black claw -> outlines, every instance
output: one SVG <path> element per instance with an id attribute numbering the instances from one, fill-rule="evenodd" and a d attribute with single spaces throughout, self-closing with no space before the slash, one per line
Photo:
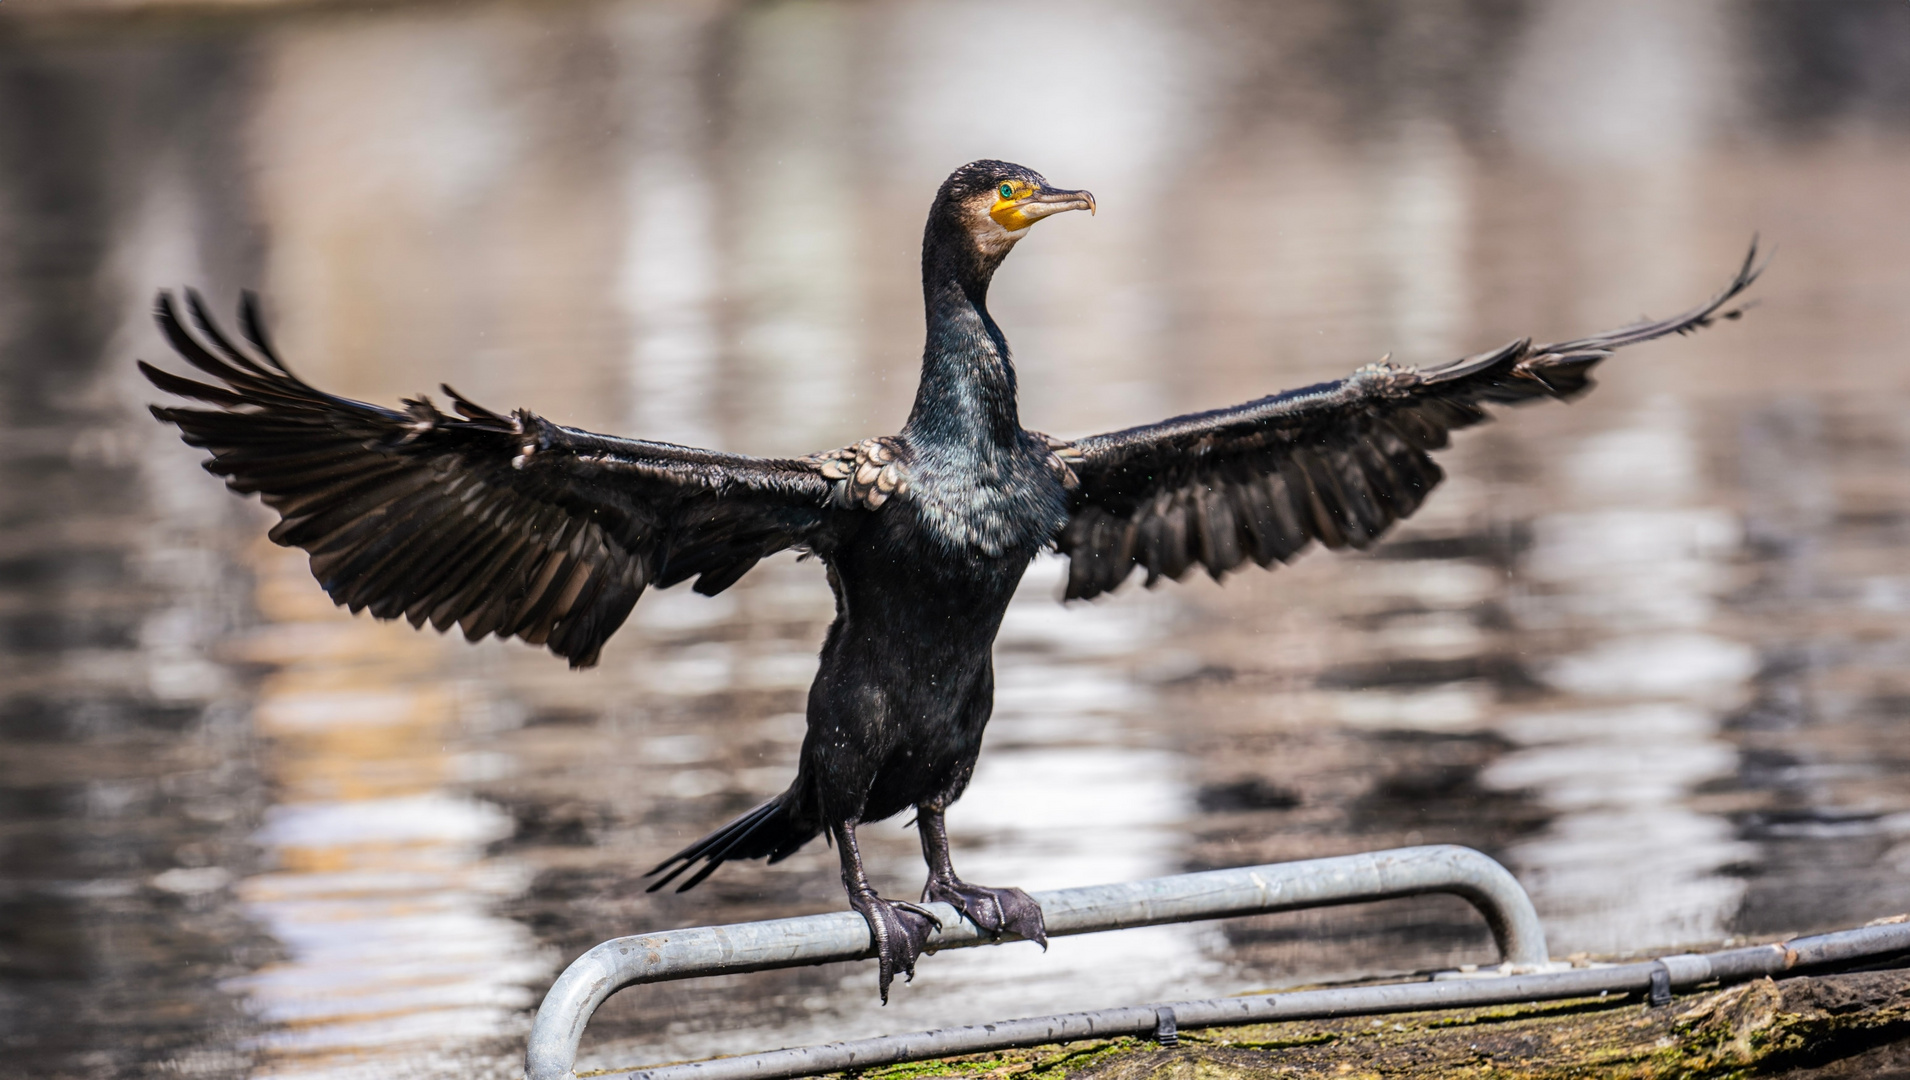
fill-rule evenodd
<path id="1" fill-rule="evenodd" d="M 958 910 L 981 931 L 997 939 L 1008 933 L 1040 944 L 1045 951 L 1047 944 L 1044 916 L 1039 906 L 1024 890 L 1016 888 L 992 888 L 970 884 L 956 879 L 930 881 L 924 891 L 924 900 L 946 902 Z"/>
<path id="2" fill-rule="evenodd" d="M 905 981 L 912 981 L 916 962 L 925 950 L 928 937 L 932 930 L 941 928 L 940 921 L 931 913 L 916 904 L 886 900 L 871 893 L 850 895 L 851 908 L 862 914 L 869 926 L 879 963 L 878 982 L 881 1001 L 885 1006 L 893 978 L 899 972 L 905 976 Z"/>
<path id="3" fill-rule="evenodd" d="M 943 930 L 943 923 L 932 911 L 918 904 L 898 900 L 890 902 L 895 908 L 913 913 L 927 920 L 934 930 Z"/>

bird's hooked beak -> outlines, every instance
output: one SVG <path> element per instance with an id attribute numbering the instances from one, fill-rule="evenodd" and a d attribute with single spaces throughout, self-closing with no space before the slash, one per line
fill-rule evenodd
<path id="1" fill-rule="evenodd" d="M 1038 189 L 1022 185 L 1014 185 L 1015 189 L 1009 197 L 998 197 L 990 212 L 990 217 L 1009 233 L 1018 233 L 1041 219 L 1061 212 L 1086 209 L 1093 215 L 1096 206 L 1093 194 L 1084 190 Z"/>

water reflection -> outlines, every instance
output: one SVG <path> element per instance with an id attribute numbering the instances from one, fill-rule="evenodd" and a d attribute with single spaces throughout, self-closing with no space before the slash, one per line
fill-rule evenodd
<path id="1" fill-rule="evenodd" d="M 855 328 L 860 319 L 861 263 L 856 251 L 859 228 L 852 133 L 857 104 L 851 77 L 854 13 L 847 4 L 816 1 L 749 8 L 735 26 L 739 78 L 732 89 L 735 130 L 733 140 L 739 185 L 733 204 L 741 215 L 735 266 L 742 316 L 736 339 L 750 405 L 751 437 L 782 452 L 802 453 L 855 438 L 838 421 L 863 393 Z"/>
<path id="2" fill-rule="evenodd" d="M 1472 301 L 1467 265 L 1471 187 L 1465 174 L 1470 165 L 1453 132 L 1438 120 L 1422 119 L 1403 122 L 1397 139 L 1385 147 L 1380 172 L 1387 186 L 1373 234 L 1377 266 L 1394 277 L 1386 305 L 1389 339 L 1410 344 L 1415 357 L 1447 357 L 1465 354 L 1466 345 L 1458 338 Z"/>
<path id="3" fill-rule="evenodd" d="M 690 895 L 643 893 L 642 868 L 788 783 L 816 649 L 833 604 L 814 564 L 773 558 L 722 598 L 652 594 L 591 673 L 521 647 L 465 644 L 342 616 L 141 408 L 128 360 L 165 353 L 142 316 L 149 288 L 186 279 L 264 286 L 286 351 L 315 382 L 382 401 L 448 380 L 480 399 L 587 425 L 746 450 L 800 453 L 895 426 L 909 405 L 920 331 L 915 258 L 922 205 L 945 169 L 969 156 L 1006 155 L 1097 191 L 1104 214 L 1050 226 L 1006 267 L 993 306 L 1018 348 L 1028 424 L 1060 433 L 1107 429 L 1335 374 L 1387 351 L 1426 361 L 1523 333 L 1570 334 L 1702 294 L 1759 225 L 1785 250 L 1749 321 L 1615 361 L 1596 395 L 1472 432 L 1444 458 L 1452 477 L 1416 520 L 1376 551 L 1062 608 L 1054 563 L 1037 565 L 1003 626 L 990 748 L 951 824 L 965 874 L 1038 888 L 1421 842 L 1468 842 L 1506 859 L 1531 884 L 1558 950 L 1616 951 L 1849 924 L 1910 907 L 1906 708 L 1910 446 L 1899 369 L 1910 246 L 1893 230 L 1905 162 L 1902 85 L 1837 41 L 1890 41 L 1894 6 L 1844 4 L 1819 27 L 1792 5 L 1467 4 L 1358 10 L 1331 3 L 1049 6 L 985 48 L 964 5 L 632 3 L 249 14 L 210 24 L 109 18 L 1 41 L 0 147 L 33 167 L 0 172 L 0 403 L 7 411 L 0 609 L 9 644 L 0 694 L 0 1040 L 45 1075 L 508 1075 L 533 1003 L 557 965 L 613 934 L 840 908 L 831 853 L 727 869 Z M 1490 939 L 1466 906 L 1433 900 L 934 956 L 883 1011 L 862 965 L 644 988 L 613 998 L 586 1047 L 586 1064 L 623 1064 L 968 1020 L 1490 959 Z M 897 821 L 865 831 L 870 870 L 892 895 L 920 882 L 916 841 Z"/>
<path id="4" fill-rule="evenodd" d="M 1548 940 L 1555 952 L 1609 955 L 1692 941 L 1722 940 L 1744 885 L 1718 871 L 1755 855 L 1724 819 L 1691 810 L 1686 803 L 1700 783 L 1730 775 L 1737 759 L 1732 747 L 1718 738 L 1716 720 L 1699 709 L 1671 704 L 1642 704 L 1597 711 L 1551 713 L 1514 720 L 1505 731 L 1520 748 L 1495 761 L 1481 779 L 1489 787 L 1535 791 L 1556 816 L 1543 833 L 1506 851 L 1529 891 L 1545 905 Z"/>
<path id="5" fill-rule="evenodd" d="M 1615 707 L 1514 717 L 1503 730 L 1520 748 L 1495 762 L 1482 779 L 1490 787 L 1533 790 L 1558 815 L 1545 831 L 1508 851 L 1535 893 L 1548 901 L 1548 935 L 1557 950 L 1610 954 L 1627 948 L 1721 938 L 1744 887 L 1719 869 L 1755 857 L 1726 821 L 1687 805 L 1698 785 L 1730 774 L 1737 755 L 1719 734 L 1721 708 L 1739 700 L 1758 663 L 1751 647 L 1709 631 L 1741 540 L 1736 518 L 1721 507 L 1680 505 L 1705 497 L 1690 418 L 1675 402 L 1654 397 L 1630 421 L 1587 438 L 1558 462 L 1563 481 L 1600 509 L 1546 515 L 1536 520 L 1524 570 L 1530 584 L 1514 616 L 1524 628 L 1574 631 L 1581 642 L 1540 669 L 1543 680 L 1574 698 L 1639 702 Z"/>
<path id="6" fill-rule="evenodd" d="M 485 845 L 513 833 L 511 818 L 494 805 L 446 790 L 447 783 L 482 778 L 486 759 L 446 752 L 460 722 L 457 689 L 441 672 L 442 643 L 395 626 L 350 619 L 305 586 L 304 559 L 260 544 L 259 612 L 270 623 L 238 644 L 244 660 L 271 666 L 254 702 L 255 729 L 271 743 L 264 770 L 277 796 L 252 838 L 275 869 L 238 883 L 242 909 L 285 947 L 286 958 L 226 983 L 271 1030 L 256 1041 L 265 1075 L 351 1075 L 357 1068 L 387 1075 L 411 1057 L 437 1057 L 445 1046 L 484 1045 L 523 1031 L 522 1012 L 535 1001 L 530 987 L 553 966 L 522 925 L 491 913 L 496 901 L 522 892 L 528 872 L 507 861 L 482 859 Z"/>
<path id="7" fill-rule="evenodd" d="M 717 392 L 719 342 L 715 322 L 717 280 L 715 199 L 707 166 L 708 144 L 694 119 L 706 113 L 697 76 L 707 60 L 700 52 L 707 35 L 703 21 L 684 9 L 652 8 L 621 10 L 607 17 L 605 30 L 619 56 L 627 58 L 620 73 L 621 101 L 629 130 L 627 189 L 622 200 L 631 213 L 619 290 L 632 329 L 629 428 L 657 440 L 708 447 L 720 443 L 712 404 Z"/>

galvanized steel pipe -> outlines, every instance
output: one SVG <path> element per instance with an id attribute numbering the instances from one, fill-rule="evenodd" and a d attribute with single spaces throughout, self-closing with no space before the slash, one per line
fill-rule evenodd
<path id="1" fill-rule="evenodd" d="M 1543 931 L 1528 897 L 1508 871 L 1487 856 L 1466 847 L 1438 845 L 1182 875 L 1141 881 L 1034 893 L 1052 937 L 1196 920 L 1262 914 L 1442 892 L 1465 898 L 1484 915 L 1505 962 L 1518 968 L 1542 965 L 1548 960 Z M 572 963 L 555 982 L 537 1012 L 526 1057 L 526 1080 L 568 1080 L 587 1021 L 606 998 L 625 986 L 693 977 L 866 959 L 874 954 L 862 916 L 845 912 L 725 926 L 693 928 L 614 939 L 598 945 Z M 929 940 L 930 951 L 992 943 L 948 905 L 930 905 L 944 924 Z M 801 1076 L 786 1072 L 748 1075 Z M 947 1049 L 928 1056 L 965 1052 Z"/>

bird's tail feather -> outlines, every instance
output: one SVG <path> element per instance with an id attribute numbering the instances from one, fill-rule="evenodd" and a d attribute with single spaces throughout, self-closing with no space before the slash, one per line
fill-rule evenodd
<path id="1" fill-rule="evenodd" d="M 646 891 L 656 892 L 701 860 L 705 864 L 677 887 L 676 892 L 684 892 L 699 884 L 727 860 L 766 858 L 773 864 L 791 855 L 821 831 L 815 824 L 799 820 L 791 808 L 791 794 L 786 792 L 761 804 L 668 858 L 645 875 L 650 876 L 668 870 L 666 875 L 649 886 Z"/>

